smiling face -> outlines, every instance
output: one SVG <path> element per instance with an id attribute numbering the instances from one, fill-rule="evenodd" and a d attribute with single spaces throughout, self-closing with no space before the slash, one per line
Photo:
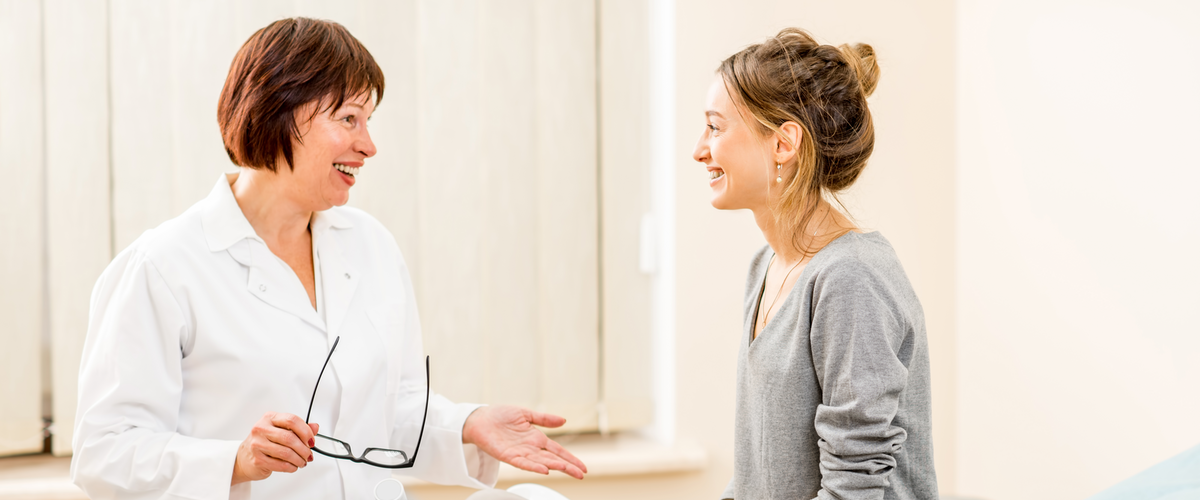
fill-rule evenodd
<path id="1" fill-rule="evenodd" d="M 349 190 L 356 182 L 356 176 L 366 159 L 376 154 L 376 148 L 370 136 L 366 122 L 374 111 L 375 103 L 368 93 L 347 100 L 338 109 L 327 109 L 318 113 L 309 121 L 299 123 L 300 140 L 292 139 L 294 168 L 290 172 L 285 162 L 276 169 L 283 176 L 290 177 L 289 190 L 294 198 L 312 211 L 319 211 L 346 204 L 349 198 Z M 299 108 L 296 114 L 298 120 L 305 120 L 318 106 L 317 102 Z"/>
<path id="2" fill-rule="evenodd" d="M 697 144 L 693 157 L 697 161 L 705 164 L 710 178 L 710 184 L 713 194 L 711 203 L 715 208 L 728 210 L 737 209 L 761 210 L 766 208 L 771 185 L 776 177 L 775 159 L 776 143 L 757 131 L 757 122 L 748 122 L 743 118 L 751 118 L 747 112 L 738 108 L 728 93 L 724 80 L 718 75 L 710 86 L 707 97 L 706 112 L 706 127 Z"/>

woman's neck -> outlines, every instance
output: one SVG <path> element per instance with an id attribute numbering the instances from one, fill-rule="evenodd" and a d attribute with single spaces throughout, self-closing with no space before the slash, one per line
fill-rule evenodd
<path id="1" fill-rule="evenodd" d="M 235 198 L 244 215 L 257 234 L 273 249 L 278 245 L 285 246 L 301 242 L 308 238 L 309 224 L 313 214 L 312 210 L 306 210 L 295 199 L 295 195 L 284 180 L 289 173 L 247 168 L 243 167 L 233 180 L 231 187 Z"/>
<path id="2" fill-rule="evenodd" d="M 810 257 L 846 230 L 853 229 L 853 224 L 823 199 L 818 204 L 805 228 L 797 235 L 797 229 L 780 223 L 768 207 L 764 207 L 753 210 L 756 222 L 768 244 L 772 249 L 779 263 L 788 267 L 806 258 Z M 797 241 L 807 251 L 807 255 L 796 246 Z"/>

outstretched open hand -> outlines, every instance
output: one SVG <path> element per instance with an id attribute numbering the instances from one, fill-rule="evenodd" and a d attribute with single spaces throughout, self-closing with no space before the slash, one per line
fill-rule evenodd
<path id="1" fill-rule="evenodd" d="M 476 445 L 483 451 L 500 460 L 521 469 L 546 475 L 551 470 L 558 470 L 577 479 L 582 479 L 587 470 L 585 464 L 534 426 L 553 428 L 559 427 L 567 422 L 564 418 L 513 406 L 484 406 L 474 411 L 465 421 L 463 431 L 463 442 Z"/>

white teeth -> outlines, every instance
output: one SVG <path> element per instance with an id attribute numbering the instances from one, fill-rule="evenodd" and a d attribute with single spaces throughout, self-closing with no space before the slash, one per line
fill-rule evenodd
<path id="1" fill-rule="evenodd" d="M 356 176 L 358 172 L 360 167 L 350 167 L 340 164 L 334 164 L 335 168 L 340 171 L 349 175 L 352 177 Z"/>
<path id="2" fill-rule="evenodd" d="M 722 177 L 725 173 L 721 170 L 716 170 L 714 171 L 710 171 L 710 180 L 716 179 Z"/>

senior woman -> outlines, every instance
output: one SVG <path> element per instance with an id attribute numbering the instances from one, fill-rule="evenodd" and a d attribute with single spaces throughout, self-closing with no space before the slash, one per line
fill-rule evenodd
<path id="1" fill-rule="evenodd" d="M 428 391 L 428 372 L 409 272 L 392 235 L 372 216 L 344 206 L 365 160 L 377 153 L 366 124 L 384 93 L 384 76 L 365 47 L 337 23 L 298 18 L 278 21 L 255 33 L 236 54 L 219 101 L 218 119 L 227 152 L 240 171 L 221 176 L 208 196 L 181 215 L 144 234 L 113 260 L 95 286 L 81 367 L 72 479 L 94 499 L 374 498 L 375 490 L 398 467 L 431 482 L 486 488 L 495 484 L 499 459 L 520 468 L 545 474 L 554 469 L 582 479 L 585 465 L 532 426 L 562 426 L 563 418 L 513 407 L 456 404 Z"/>

